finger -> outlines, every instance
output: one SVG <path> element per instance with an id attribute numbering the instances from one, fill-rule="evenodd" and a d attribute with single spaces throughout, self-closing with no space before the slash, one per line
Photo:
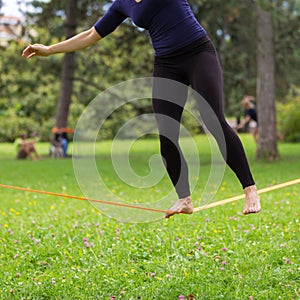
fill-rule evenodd
<path id="1" fill-rule="evenodd" d="M 27 46 L 23 51 L 24 52 L 26 52 L 32 48 L 32 45 L 31 44 Z"/>
<path id="2" fill-rule="evenodd" d="M 35 56 L 36 56 L 36 52 L 32 52 L 31 54 L 27 56 L 27 59 L 29 59 Z"/>
<path id="3" fill-rule="evenodd" d="M 23 52 L 22 55 L 22 57 L 27 58 L 29 54 L 30 53 L 27 53 Z"/>
<path id="4" fill-rule="evenodd" d="M 30 53 L 32 53 L 33 50 L 31 46 L 29 46 L 23 51 L 22 55 L 23 57 L 27 57 Z"/>

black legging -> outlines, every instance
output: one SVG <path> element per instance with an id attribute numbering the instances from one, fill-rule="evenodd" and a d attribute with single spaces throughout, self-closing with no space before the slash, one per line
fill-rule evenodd
<path id="1" fill-rule="evenodd" d="M 218 133 L 213 123 L 204 111 L 200 111 L 201 117 L 205 125 L 215 138 L 219 146 L 221 152 L 226 162 L 235 173 L 244 188 L 254 184 L 254 182 L 247 160 L 244 150 L 239 138 L 226 121 L 224 116 L 223 101 L 223 87 L 222 72 L 215 48 L 213 44 L 208 37 L 204 37 L 188 46 L 167 56 L 161 57 L 155 57 L 153 74 L 154 78 L 159 77 L 174 80 L 188 86 L 190 86 L 206 100 L 214 112 L 219 122 L 222 131 L 222 138 Z M 190 195 L 190 191 L 188 179 L 188 169 L 187 164 L 180 149 L 178 140 L 179 138 L 180 122 L 184 106 L 187 99 L 187 89 L 179 88 L 175 91 L 170 91 L 167 87 L 163 87 L 159 80 L 154 79 L 153 86 L 153 107 L 157 120 L 160 139 L 161 154 L 168 173 L 179 197 L 183 198 Z M 160 94 L 163 88 L 167 96 L 176 98 L 173 102 L 169 102 L 155 97 L 156 94 Z M 225 145 L 221 144 L 225 137 Z M 200 109 L 202 103 L 197 103 Z"/>

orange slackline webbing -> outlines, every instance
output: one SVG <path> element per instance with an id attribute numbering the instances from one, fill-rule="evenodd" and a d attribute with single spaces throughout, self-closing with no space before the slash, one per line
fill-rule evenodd
<path id="1" fill-rule="evenodd" d="M 0 187 L 10 189 L 25 191 L 35 193 L 50 195 L 59 197 L 75 199 L 79 200 L 95 202 L 109 205 L 113 205 L 117 206 L 144 210 L 156 212 L 164 213 L 168 212 L 166 210 L 162 210 L 133 205 L 122 203 L 118 203 L 109 201 L 92 199 L 84 197 L 75 196 L 58 193 L 44 191 L 7 185 L 1 184 L 0 183 Z M 224 200 L 212 203 L 195 208 L 194 208 L 193 212 L 198 212 L 206 209 L 233 202 L 244 198 L 246 195 L 238 195 L 240 196 L 235 196 Z M 300 183 L 300 178 L 294 180 L 279 184 L 258 190 L 258 194 L 260 194 L 289 186 Z"/>
<path id="2" fill-rule="evenodd" d="M 145 210 L 156 212 L 166 213 L 166 211 L 157 209 L 149 208 L 133 205 L 122 203 L 118 203 L 109 201 L 92 199 L 84 197 L 68 195 L 59 193 L 56 193 L 39 190 L 32 189 L 19 187 L 1 184 L 0 183 L 0 187 L 9 189 L 20 190 L 35 193 L 50 195 L 59 197 L 68 198 L 86 201 L 96 202 L 104 204 L 112 205 L 130 208 Z"/>

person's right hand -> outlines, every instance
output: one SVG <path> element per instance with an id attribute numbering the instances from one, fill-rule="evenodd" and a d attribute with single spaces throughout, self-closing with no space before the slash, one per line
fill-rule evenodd
<path id="1" fill-rule="evenodd" d="M 33 44 L 35 45 L 30 45 L 25 48 L 22 54 L 22 57 L 29 59 L 35 56 L 43 56 L 45 57 L 50 55 L 49 47 L 41 44 Z"/>

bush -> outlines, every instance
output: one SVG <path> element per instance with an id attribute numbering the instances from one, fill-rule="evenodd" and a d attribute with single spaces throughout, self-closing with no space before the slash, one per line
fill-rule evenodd
<path id="1" fill-rule="evenodd" d="M 33 133 L 39 133 L 39 127 L 41 126 L 31 119 L 26 117 L 6 116 L 0 116 L 0 125 L 1 123 L 0 132 L 0 142 L 12 142 L 23 133 L 25 133 L 29 135 Z"/>
<path id="2" fill-rule="evenodd" d="M 284 136 L 285 141 L 290 142 L 300 142 L 300 88 L 293 87 L 287 97 L 285 102 L 277 104 L 277 111 L 278 129 Z"/>

